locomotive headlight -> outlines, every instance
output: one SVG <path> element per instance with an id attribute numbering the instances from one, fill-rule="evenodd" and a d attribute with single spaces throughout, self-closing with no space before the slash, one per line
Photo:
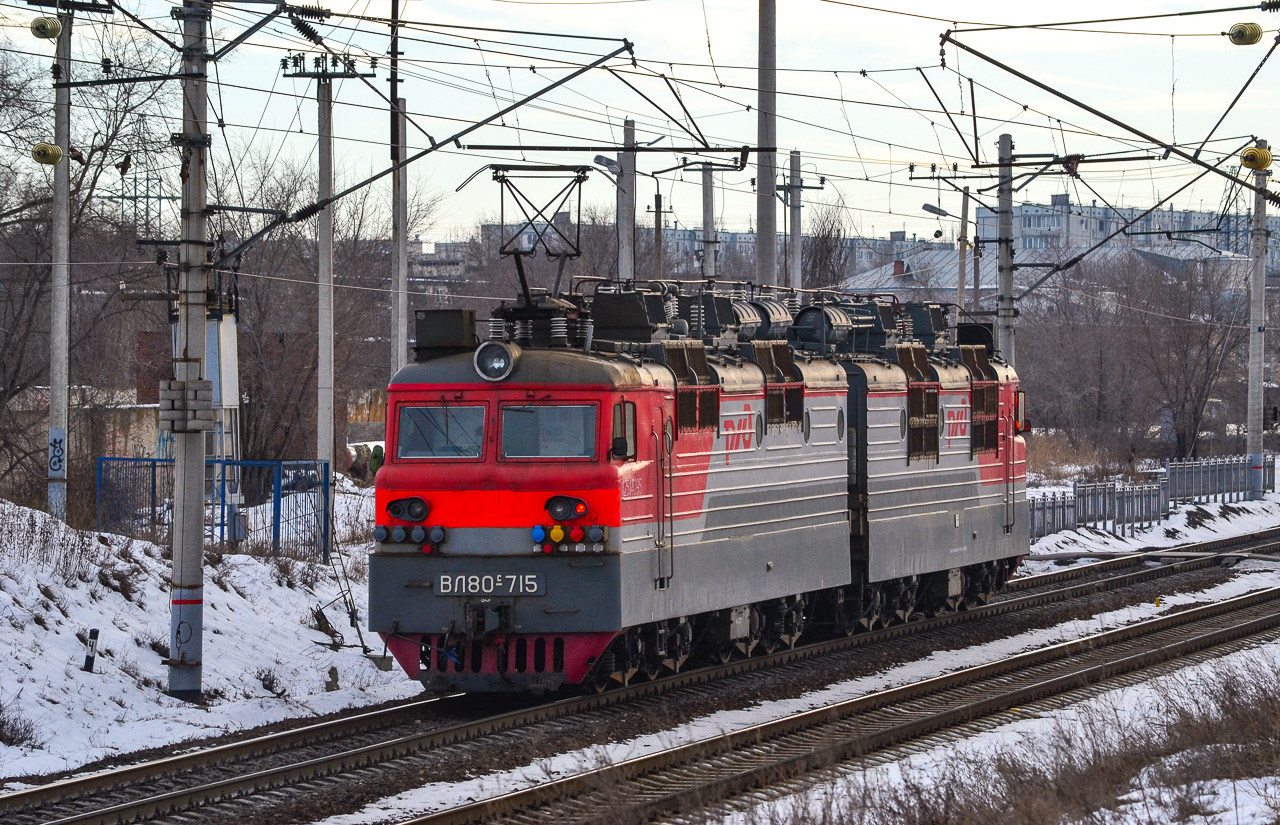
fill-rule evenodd
<path id="1" fill-rule="evenodd" d="M 586 503 L 580 499 L 567 496 L 555 496 L 546 501 L 545 509 L 554 521 L 564 521 L 579 518 L 586 515 L 589 509 Z"/>
<path id="2" fill-rule="evenodd" d="M 476 349 L 473 359 L 474 368 L 479 375 L 486 380 L 494 382 L 503 380 L 511 374 L 515 366 L 521 351 L 517 345 L 499 341 L 486 341 Z"/>
<path id="3" fill-rule="evenodd" d="M 424 521 L 429 512 L 429 506 L 422 498 L 412 497 L 414 498 L 398 499 L 389 503 L 386 508 L 388 515 L 394 519 L 418 522 Z"/>

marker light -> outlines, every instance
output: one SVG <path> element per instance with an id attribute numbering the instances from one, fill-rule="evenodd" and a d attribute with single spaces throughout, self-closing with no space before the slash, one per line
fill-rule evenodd
<path id="1" fill-rule="evenodd" d="M 406 537 L 406 531 L 404 527 L 400 526 L 395 526 L 391 532 L 392 540 L 395 542 L 404 542 Z"/>
<path id="2" fill-rule="evenodd" d="M 426 539 L 426 531 L 420 526 L 415 526 L 410 533 L 411 541 L 420 544 Z"/>
<path id="3" fill-rule="evenodd" d="M 554 549 L 554 545 L 550 543 L 542 545 L 542 552 L 547 554 L 552 553 Z"/>
<path id="4" fill-rule="evenodd" d="M 575 526 L 570 530 L 570 538 L 572 542 L 577 543 L 582 542 L 584 536 L 584 532 L 581 527 Z"/>
<path id="5" fill-rule="evenodd" d="M 424 554 L 428 554 L 432 553 L 434 548 L 431 544 L 425 544 L 421 546 L 421 550 Z"/>
<path id="6" fill-rule="evenodd" d="M 389 534 L 388 527 L 381 525 L 379 525 L 374 528 L 373 534 L 374 540 L 381 543 L 387 541 Z"/>
<path id="7" fill-rule="evenodd" d="M 602 526 L 593 526 L 589 528 L 588 537 L 591 542 L 598 543 L 604 539 L 604 531 Z"/>
<path id="8" fill-rule="evenodd" d="M 558 543 L 562 542 L 565 536 L 565 532 L 563 527 L 559 525 L 555 525 L 551 528 L 550 537 L 553 542 Z"/>
<path id="9" fill-rule="evenodd" d="M 546 529 L 541 526 L 536 526 L 532 528 L 531 535 L 534 542 L 541 544 L 546 539 L 547 533 Z"/>
<path id="10" fill-rule="evenodd" d="M 554 496 L 545 503 L 545 508 L 554 520 L 561 521 L 575 519 L 587 514 L 589 508 L 585 501 L 569 496 Z"/>

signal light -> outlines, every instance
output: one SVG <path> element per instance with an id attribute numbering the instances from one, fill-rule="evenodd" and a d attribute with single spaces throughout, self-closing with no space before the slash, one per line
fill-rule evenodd
<path id="1" fill-rule="evenodd" d="M 570 538 L 572 542 L 577 543 L 582 542 L 584 536 L 584 532 L 581 527 L 575 526 L 570 530 Z"/>
<path id="2" fill-rule="evenodd" d="M 550 543 L 547 543 L 542 546 L 542 552 L 547 554 L 552 553 L 554 549 L 554 545 Z"/>
<path id="3" fill-rule="evenodd" d="M 430 544 L 423 544 L 421 548 L 421 552 L 425 554 L 429 554 L 433 552 L 434 547 Z"/>

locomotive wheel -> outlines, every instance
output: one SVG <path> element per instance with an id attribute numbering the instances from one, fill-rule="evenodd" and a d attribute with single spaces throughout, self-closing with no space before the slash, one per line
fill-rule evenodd
<path id="1" fill-rule="evenodd" d="M 715 664 L 723 665 L 729 663 L 739 646 L 732 641 L 721 641 L 713 644 L 710 649 L 710 657 Z"/>
<path id="2" fill-rule="evenodd" d="M 594 693 L 601 693 L 613 687 L 619 675 L 615 672 L 616 664 L 616 659 L 611 646 L 603 655 L 584 684 L 588 691 Z"/>

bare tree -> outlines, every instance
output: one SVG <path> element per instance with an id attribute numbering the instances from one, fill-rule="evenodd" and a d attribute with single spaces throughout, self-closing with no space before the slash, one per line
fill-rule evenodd
<path id="1" fill-rule="evenodd" d="M 802 244 L 802 285 L 807 288 L 833 287 L 839 284 L 847 275 L 852 258 L 852 254 L 848 239 L 845 210 L 840 204 L 816 203 L 810 207 L 808 228 Z"/>

